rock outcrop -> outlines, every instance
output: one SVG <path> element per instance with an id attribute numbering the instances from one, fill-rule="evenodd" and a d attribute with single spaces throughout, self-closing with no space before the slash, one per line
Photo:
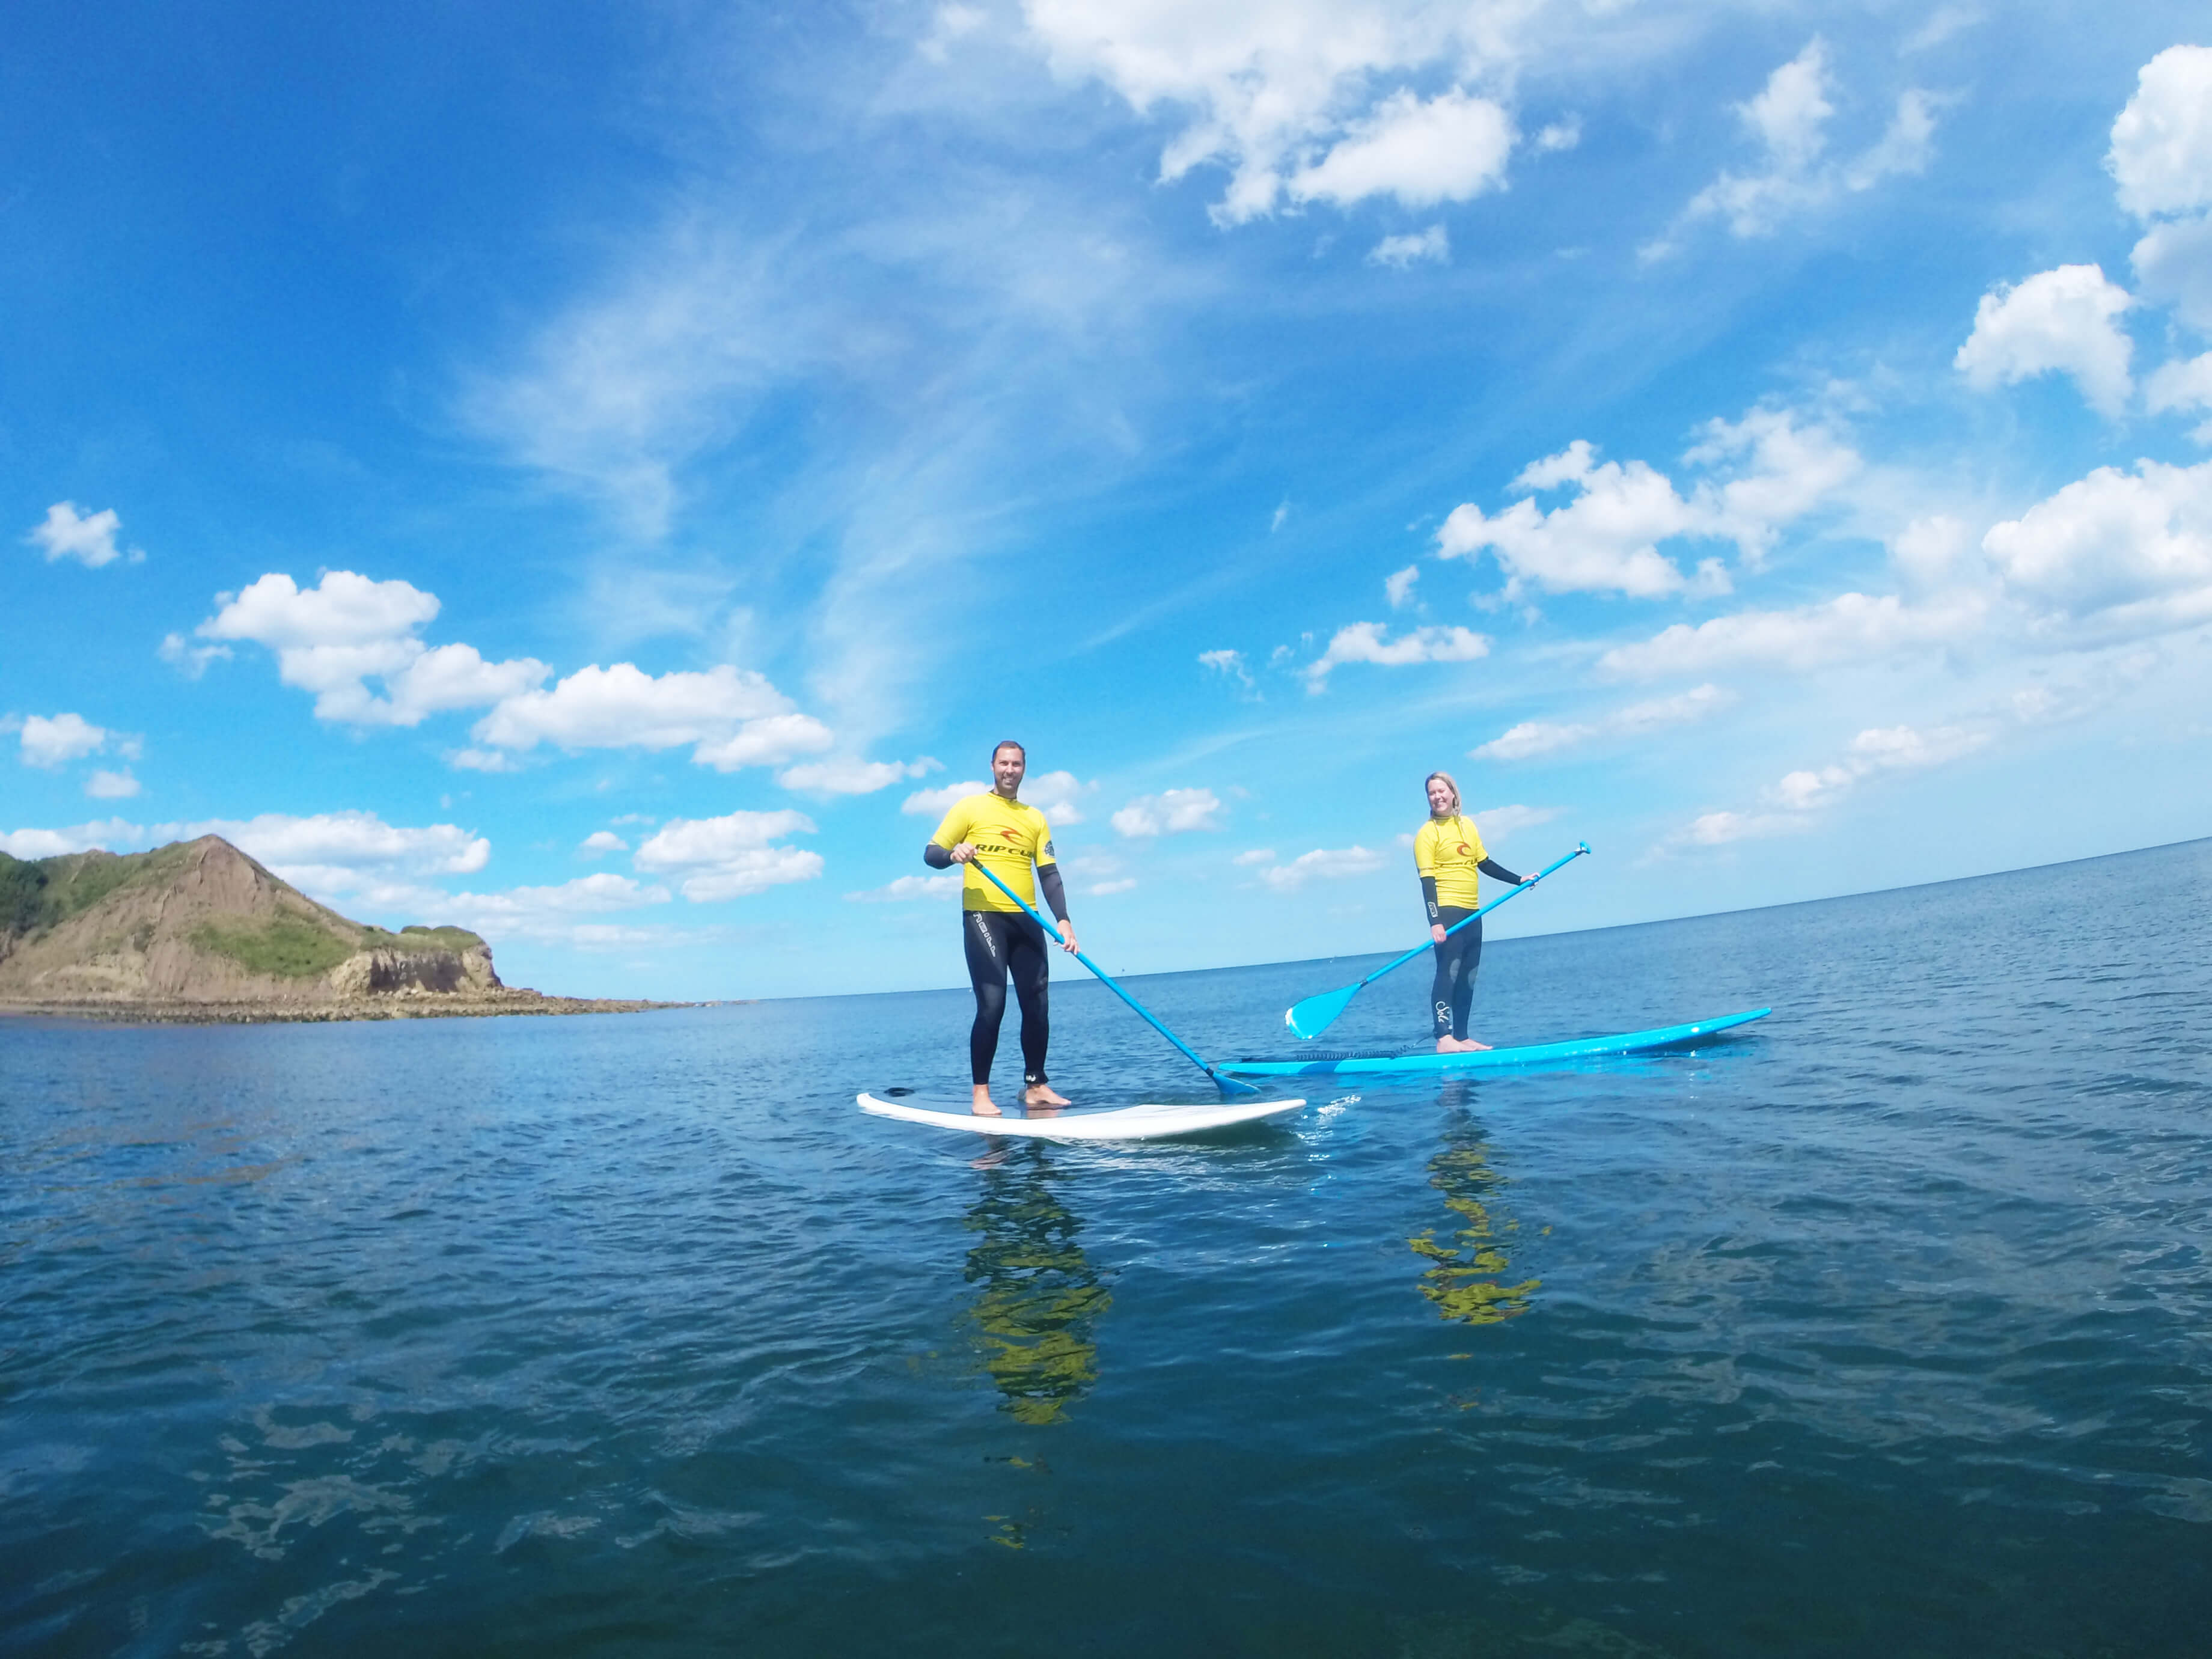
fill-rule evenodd
<path id="1" fill-rule="evenodd" d="M 223 839 L 211 836 L 134 855 L 93 852 L 31 862 L 0 855 L 0 1008 L 155 1018 L 272 1019 L 380 1018 L 441 1013 L 548 1012 L 628 1010 L 657 1005 L 550 998 L 501 983 L 486 941 L 464 928 L 410 927 L 396 933 L 355 922 L 301 894 Z"/>

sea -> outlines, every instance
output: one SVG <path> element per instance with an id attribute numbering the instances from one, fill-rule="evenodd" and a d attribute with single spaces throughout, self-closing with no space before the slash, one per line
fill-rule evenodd
<path id="1" fill-rule="evenodd" d="M 1304 1111 L 1214 1140 L 1116 1146 L 1012 1143 L 863 1115 L 859 1091 L 964 1084 L 966 990 L 588 1016 L 244 1028 L 0 1024 L 0 1652 L 86 1656 L 800 1655 L 1526 1656 L 2204 1656 L 2212 1633 L 2212 840 L 1977 879 L 1646 926 L 1493 942 L 1481 965 L 1476 1030 L 1498 1044 L 1635 1030 L 1771 1005 L 1772 1016 L 1699 1050 L 1462 1081 L 1306 1079 Z M 1053 1076 L 1085 1104 L 1213 1098 L 1208 1079 L 1103 989 L 1054 964 Z M 1283 1054 L 1289 1002 L 1359 978 L 1380 957 L 1143 977 L 1128 988 L 1204 1055 Z M 1326 1042 L 1405 1047 L 1425 1030 L 1426 969 L 1416 963 L 1365 990 Z M 999 1083 L 1018 1083 L 1011 1011 Z"/>

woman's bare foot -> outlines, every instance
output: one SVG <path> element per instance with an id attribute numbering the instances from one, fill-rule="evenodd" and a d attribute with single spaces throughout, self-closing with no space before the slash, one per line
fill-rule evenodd
<path id="1" fill-rule="evenodd" d="M 1024 1105 L 1030 1107 L 1065 1107 L 1071 1103 L 1066 1098 L 1059 1095 L 1048 1084 L 1042 1082 L 1026 1088 L 1023 1097 Z"/>
<path id="2" fill-rule="evenodd" d="M 987 1116 L 1003 1116 L 1003 1112 L 992 1098 L 988 1085 L 977 1085 L 973 1087 L 972 1111 L 974 1115 Z"/>
<path id="3" fill-rule="evenodd" d="M 1436 1052 L 1442 1053 L 1487 1051 L 1492 1046 L 1472 1039 L 1463 1039 L 1449 1036 L 1437 1039 Z"/>

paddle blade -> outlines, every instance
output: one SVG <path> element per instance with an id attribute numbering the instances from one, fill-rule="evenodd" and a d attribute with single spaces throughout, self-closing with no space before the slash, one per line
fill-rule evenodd
<path id="1" fill-rule="evenodd" d="M 1360 987 L 1356 985 L 1324 993 L 1294 1004 L 1285 1014 L 1285 1024 L 1297 1036 L 1308 1041 L 1319 1036 L 1343 1012 Z"/>
<path id="2" fill-rule="evenodd" d="M 1259 1086 L 1232 1077 L 1227 1076 L 1210 1066 L 1206 1073 L 1224 1096 L 1246 1095 L 1257 1096 L 1262 1092 Z"/>

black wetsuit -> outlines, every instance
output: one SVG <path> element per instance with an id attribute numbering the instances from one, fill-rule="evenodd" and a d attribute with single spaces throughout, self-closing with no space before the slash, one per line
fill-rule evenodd
<path id="1" fill-rule="evenodd" d="M 1475 980 L 1481 952 L 1481 924 L 1478 920 L 1454 933 L 1449 931 L 1475 912 L 1467 908 L 1439 905 L 1434 877 L 1421 878 L 1425 908 L 1431 925 L 1443 925 L 1449 932 L 1446 940 L 1435 945 L 1436 966 L 1431 996 L 1435 1036 L 1467 1036 Z M 1482 873 L 1510 885 L 1518 885 L 1522 878 L 1486 858 L 1477 866 Z"/>
<path id="2" fill-rule="evenodd" d="M 1011 978 L 1022 1015 L 1021 1042 L 1026 1088 L 1043 1084 L 1048 1039 L 1048 963 L 1047 938 L 1041 924 L 1026 912 L 963 910 L 963 951 L 977 1005 L 970 1035 L 971 1081 L 978 1085 L 988 1084 Z M 1056 866 L 1046 865 L 1037 870 L 1038 885 L 1056 921 L 1067 921 L 1064 886 Z M 949 851 L 932 842 L 925 845 L 924 862 L 939 869 L 953 866 Z"/>

